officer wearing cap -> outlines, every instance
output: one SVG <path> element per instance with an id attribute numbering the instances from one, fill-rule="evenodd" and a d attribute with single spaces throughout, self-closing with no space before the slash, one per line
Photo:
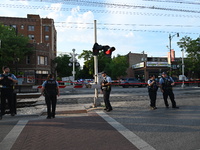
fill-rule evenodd
<path id="1" fill-rule="evenodd" d="M 150 108 L 153 110 L 157 109 L 156 104 L 157 92 L 158 88 L 158 84 L 156 80 L 155 79 L 155 75 L 151 75 L 148 81 L 147 80 L 148 86 L 147 85 L 148 89 L 148 90 L 150 101 Z"/>
<path id="2" fill-rule="evenodd" d="M 163 72 L 159 82 L 161 91 L 163 93 L 163 97 L 166 108 L 169 108 L 169 105 L 167 99 L 169 95 L 172 104 L 172 108 L 180 108 L 176 106 L 176 104 L 173 91 L 172 86 L 175 84 L 173 79 L 164 72 Z"/>
<path id="3" fill-rule="evenodd" d="M 109 96 L 110 98 L 111 86 L 111 82 L 112 82 L 110 77 L 107 75 L 105 71 L 103 72 L 102 73 L 103 80 L 101 82 L 101 89 L 103 93 L 103 95 L 105 106 L 107 108 L 103 109 L 107 111 L 107 112 L 112 111 L 112 107 L 110 103 Z"/>
<path id="4" fill-rule="evenodd" d="M 45 100 L 47 107 L 47 119 L 55 118 L 55 114 L 57 99 L 57 95 L 59 96 L 60 91 L 59 90 L 59 85 L 57 81 L 55 80 L 53 75 L 51 74 L 49 74 L 46 81 L 42 84 L 41 94 L 45 96 Z"/>
<path id="5" fill-rule="evenodd" d="M 5 66 L 3 67 L 2 68 L 3 74 L 0 75 L 0 84 L 2 85 L 1 90 L 1 114 L 0 116 L 5 114 L 5 110 L 6 98 L 8 102 L 8 104 L 10 111 L 11 116 L 15 116 L 15 109 L 13 93 L 14 91 L 14 84 L 18 82 L 16 77 L 15 75 L 10 73 L 10 71 L 9 67 Z"/>

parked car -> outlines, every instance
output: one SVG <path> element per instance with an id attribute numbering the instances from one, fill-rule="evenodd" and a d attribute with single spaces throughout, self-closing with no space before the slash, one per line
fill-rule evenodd
<path id="1" fill-rule="evenodd" d="M 120 87 L 121 86 L 124 88 L 128 88 L 129 86 L 136 87 L 134 86 L 143 87 L 147 85 L 143 82 L 142 82 L 135 78 L 125 78 L 127 79 L 122 79 L 120 83 Z"/>

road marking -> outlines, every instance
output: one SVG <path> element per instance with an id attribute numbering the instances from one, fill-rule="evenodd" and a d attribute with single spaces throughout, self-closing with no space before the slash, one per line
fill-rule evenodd
<path id="1" fill-rule="evenodd" d="M 0 150 L 10 150 L 15 142 L 17 138 L 25 126 L 27 124 L 28 120 L 20 120 L 7 135 L 2 141 L 0 144 Z"/>
<path id="2" fill-rule="evenodd" d="M 99 115 L 112 126 L 120 133 L 135 146 L 140 150 L 157 150 L 154 148 L 139 137 L 131 131 L 115 120 L 105 113 L 101 111 L 97 111 L 95 112 Z"/>

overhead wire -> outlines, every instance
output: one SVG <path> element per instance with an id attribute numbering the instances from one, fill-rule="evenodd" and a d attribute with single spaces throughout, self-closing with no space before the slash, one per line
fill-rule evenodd
<path id="1" fill-rule="evenodd" d="M 192 2 L 184 1 L 170 0 L 142 0 L 144 1 L 157 2 L 163 2 L 172 3 L 185 4 L 199 5 L 200 5 L 200 2 Z"/>
<path id="2" fill-rule="evenodd" d="M 122 4 L 109 3 L 92 1 L 86 0 L 59 0 L 55 3 L 71 4 L 75 4 L 86 5 L 90 4 L 90 6 L 100 7 L 121 8 L 127 9 L 134 8 L 142 8 L 155 9 L 171 11 L 177 11 L 195 13 L 200 13 L 200 11 L 192 10 L 175 9 L 171 8 L 163 8 L 161 7 L 136 5 Z M 80 12 L 86 12 L 91 11 L 95 13 L 109 13 L 113 14 L 130 15 L 142 15 L 153 16 L 182 17 L 196 18 L 200 18 L 200 16 L 196 15 L 195 16 L 191 15 L 172 14 L 154 13 L 135 12 L 129 11 L 103 10 L 93 9 L 95 10 L 87 9 L 79 9 Z M 72 8 L 66 8 L 43 6 L 24 5 L 6 4 L 0 4 L 0 7 L 18 8 L 35 9 L 49 10 L 60 11 L 71 11 Z M 196 27 L 192 25 L 163 25 L 133 24 L 113 24 L 103 23 L 102 25 L 106 26 L 109 25 L 117 25 L 117 26 L 121 25 L 130 26 L 142 26 L 147 27 L 145 26 L 158 27 L 163 27 L 161 26 L 170 27 L 177 27 L 181 28 L 185 27 L 189 28 L 192 27 Z M 128 29 L 112 28 L 108 28 L 102 27 L 98 29 L 104 30 L 127 31 L 153 32 L 157 32 L 168 33 L 168 31 L 148 30 L 138 30 Z M 93 27 L 83 27 L 71 26 L 63 25 L 66 22 L 55 22 L 55 26 L 57 27 L 68 28 L 89 29 L 93 29 Z M 26 0 L 28 1 L 49 2 L 55 2 L 54 0 Z M 185 32 L 185 33 L 190 34 L 199 34 L 197 33 L 189 33 Z M 23 0 L 11 0 L 14 1 L 25 1 Z M 165 2 L 161 0 L 160 0 L 160 2 Z M 76 24 L 74 23 L 70 22 L 72 23 L 70 24 Z M 62 25 L 58 25 L 61 23 L 62 23 Z M 91 23 L 87 23 L 85 24 L 89 24 Z M 172 1 L 167 1 L 170 2 Z M 198 27 L 200 26 L 195 26 Z"/>
<path id="3" fill-rule="evenodd" d="M 170 33 L 174 34 L 172 33 L 178 33 L 176 32 L 183 34 L 194 34 L 199 35 L 199 33 L 197 32 L 185 32 L 179 31 L 181 32 L 175 31 L 177 32 L 171 31 L 154 30 L 140 29 L 136 29 L 120 28 L 113 28 L 101 27 L 97 27 L 98 30 L 103 30 L 118 31 L 127 31 L 132 32 L 130 31 L 137 32 L 145 32 L 160 33 Z M 59 27 L 71 29 L 92 29 L 93 31 L 94 27 L 86 27 L 70 26 L 62 26 L 56 25 L 56 27 Z"/>
<path id="4" fill-rule="evenodd" d="M 200 18 L 200 16 L 196 15 L 189 15 L 183 14 L 185 15 L 179 14 L 171 14 L 155 13 L 139 12 L 128 11 L 112 10 L 101 10 L 93 9 L 95 10 L 89 9 L 82 9 L 82 8 L 78 10 L 81 12 L 85 12 L 92 11 L 94 13 L 101 13 L 110 14 L 127 15 L 138 15 L 155 16 L 172 17 L 179 17 L 196 18 Z M 0 4 L 0 7 L 7 8 L 14 8 L 18 9 L 16 8 L 25 9 L 34 9 L 52 11 L 50 10 L 55 11 L 70 11 L 74 8 L 63 8 L 57 7 L 41 6 L 25 5 L 8 4 Z"/>
<path id="5" fill-rule="evenodd" d="M 131 9 L 148 9 L 161 10 L 170 11 L 185 12 L 196 13 L 200 13 L 199 9 L 195 10 L 193 8 L 189 10 L 185 9 L 168 8 L 165 6 L 159 6 L 151 5 L 153 6 L 142 5 L 134 4 L 136 5 L 128 4 L 114 3 L 100 2 L 96 1 L 80 0 L 58 0 L 56 3 L 68 4 L 73 5 L 78 5 L 76 4 L 83 6 L 87 6 L 87 7 L 91 6 L 96 7 L 103 7 L 114 8 Z M 56 2 L 53 0 L 40 0 L 37 2 L 49 2 L 54 3 Z M 14 1 L 25 1 L 23 0 L 11 0 Z M 28 0 L 31 1 L 38 1 L 36 0 Z"/>

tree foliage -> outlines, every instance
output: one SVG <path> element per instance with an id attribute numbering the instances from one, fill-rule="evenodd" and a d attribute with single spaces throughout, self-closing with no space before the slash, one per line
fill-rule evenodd
<path id="1" fill-rule="evenodd" d="M 56 70 L 59 77 L 64 77 L 71 76 L 72 74 L 72 72 L 73 68 L 68 66 L 69 62 L 70 64 L 69 58 L 70 60 L 70 56 L 68 55 L 59 55 L 61 56 L 57 56 L 54 60 L 53 62 L 56 64 Z"/>
<path id="2" fill-rule="evenodd" d="M 61 55 L 57 57 L 56 57 L 53 62 L 56 64 L 56 69 L 58 76 L 58 77 L 62 78 L 60 77 L 65 77 L 72 76 L 73 67 L 71 66 L 69 66 L 70 60 L 71 57 L 68 55 Z M 77 65 L 75 69 L 76 73 L 75 75 L 76 77 L 74 78 L 77 78 L 79 70 L 80 70 L 80 69 L 79 65 L 77 68 Z"/>
<path id="3" fill-rule="evenodd" d="M 0 38 L 1 42 L 0 51 L 0 66 L 11 64 L 17 60 L 21 60 L 24 59 L 27 54 L 31 53 L 32 49 L 29 45 L 28 47 L 29 38 L 27 37 L 25 37 L 16 33 L 16 30 L 12 27 L 8 27 L 0 24 Z"/>
<path id="4" fill-rule="evenodd" d="M 108 74 L 112 79 L 116 79 L 122 76 L 125 76 L 126 74 L 126 70 L 128 67 L 128 63 L 127 58 L 126 56 L 122 56 L 118 55 L 117 57 L 111 58 L 106 57 L 104 53 L 102 52 L 100 52 L 98 56 L 98 72 L 106 71 Z M 81 58 L 83 58 L 85 62 L 84 61 L 84 65 L 83 70 L 85 70 L 82 78 L 92 78 L 90 77 L 94 75 L 94 58 L 92 52 L 88 50 L 84 50 L 82 54 L 78 57 Z"/>
<path id="5" fill-rule="evenodd" d="M 186 52 L 187 56 L 187 58 L 185 60 L 185 69 L 188 73 L 189 75 L 194 74 L 196 74 L 199 78 L 200 76 L 200 66 L 199 68 L 200 60 L 200 38 L 198 38 L 194 40 L 193 40 L 189 37 L 186 36 L 184 37 L 180 40 L 181 41 L 177 43 L 181 49 L 181 50 Z"/>

